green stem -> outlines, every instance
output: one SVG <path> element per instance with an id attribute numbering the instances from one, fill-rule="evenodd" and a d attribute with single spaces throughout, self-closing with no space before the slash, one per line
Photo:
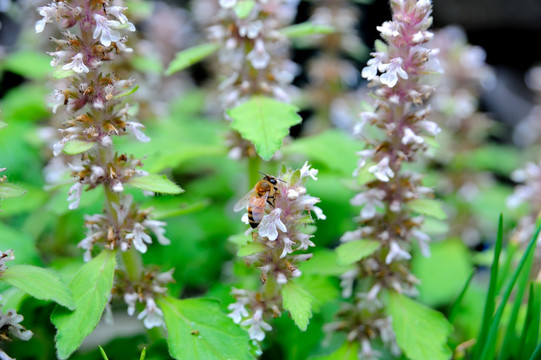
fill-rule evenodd
<path id="1" fill-rule="evenodd" d="M 143 267 L 141 254 L 132 246 L 129 250 L 122 252 L 122 258 L 125 268 L 127 274 L 129 278 L 132 282 L 136 282 L 141 279 L 142 271 Z"/>
<path id="2" fill-rule="evenodd" d="M 269 276 L 266 281 L 264 286 L 263 293 L 265 298 L 268 299 L 273 299 L 276 295 L 276 293 L 279 288 L 277 283 L 273 276 Z"/>

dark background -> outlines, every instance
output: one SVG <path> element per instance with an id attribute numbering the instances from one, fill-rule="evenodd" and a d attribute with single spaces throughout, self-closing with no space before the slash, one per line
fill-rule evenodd
<path id="1" fill-rule="evenodd" d="M 541 64 L 540 46 L 541 42 L 541 0 L 435 0 L 433 6 L 434 30 L 454 23 L 464 28 L 471 44 L 481 46 L 487 53 L 487 63 L 493 66 L 498 80 L 496 87 L 483 95 L 482 108 L 497 120 L 512 126 L 527 115 L 534 103 L 533 95 L 524 82 L 524 76 L 527 70 L 537 64 Z M 369 4 L 358 4 L 363 14 L 359 28 L 359 33 L 365 43 L 370 47 L 379 36 L 376 26 L 391 18 L 388 2 L 384 0 L 374 0 Z M 3 52 L 9 52 L 16 46 L 19 29 L 17 24 L 4 13 L 0 13 L 0 21 L 2 25 L 0 32 L 0 59 Z M 306 21 L 310 15 L 312 6 L 318 1 L 301 1 L 296 22 Z M 4 73 L 4 77 L 0 83 L 0 97 L 11 87 L 19 83 L 20 80 Z M 295 51 L 294 60 L 302 65 L 312 54 L 308 51 Z M 177 0 L 168 2 L 185 8 L 189 6 L 189 0 Z M 358 62 L 358 67 L 362 68 L 363 64 Z"/>

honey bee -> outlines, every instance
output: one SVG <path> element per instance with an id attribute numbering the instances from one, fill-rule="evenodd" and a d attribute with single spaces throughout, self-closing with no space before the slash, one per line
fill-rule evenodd
<path id="1" fill-rule="evenodd" d="M 247 208 L 249 224 L 252 228 L 256 228 L 259 224 L 264 214 L 265 208 L 267 203 L 274 208 L 276 196 L 280 194 L 277 184 L 278 179 L 276 177 L 262 173 L 265 177 L 256 183 L 255 187 L 236 203 L 234 207 L 234 211 L 240 211 Z"/>

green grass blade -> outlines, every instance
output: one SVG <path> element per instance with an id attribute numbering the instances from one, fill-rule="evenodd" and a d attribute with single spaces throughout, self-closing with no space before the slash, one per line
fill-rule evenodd
<path id="1" fill-rule="evenodd" d="M 99 349 L 102 356 L 104 360 L 109 360 L 104 350 L 100 345 L 99 348 Z"/>
<path id="2" fill-rule="evenodd" d="M 533 252 L 531 252 L 527 259 L 525 266 L 526 271 L 522 272 L 518 281 L 515 299 L 513 307 L 507 326 L 506 332 L 498 359 L 501 360 L 508 359 L 511 354 L 517 349 L 515 344 L 518 344 L 518 337 L 516 333 L 516 324 L 519 311 L 521 306 L 525 291 L 528 286 L 529 277 L 533 259 Z"/>
<path id="3" fill-rule="evenodd" d="M 146 347 L 144 347 L 141 353 L 140 360 L 145 360 L 146 354 Z"/>
<path id="4" fill-rule="evenodd" d="M 541 313 L 541 283 L 534 282 L 530 284 L 530 290 L 526 315 L 519 348 L 520 350 L 518 358 L 525 359 L 529 356 L 527 355 L 533 352 L 539 336 L 539 321 Z"/>
<path id="5" fill-rule="evenodd" d="M 503 239 L 503 215 L 500 214 L 498 228 L 497 239 L 495 244 L 493 262 L 491 268 L 491 272 L 489 286 L 485 303 L 482 324 L 474 351 L 473 359 L 478 359 L 483 351 L 483 347 L 486 342 L 495 307 L 495 298 L 497 294 L 496 289 L 497 288 L 499 264 L 499 260 L 501 252 Z"/>
<path id="6" fill-rule="evenodd" d="M 530 360 L 539 360 L 541 357 L 541 343 L 539 343 L 535 349 L 535 350 L 530 358 Z"/>
<path id="7" fill-rule="evenodd" d="M 470 284 L 472 279 L 475 274 L 475 271 L 473 271 L 468 278 L 463 288 L 458 296 L 452 305 L 450 310 L 449 313 L 448 319 L 450 323 L 453 323 L 454 319 L 455 318 L 461 303 Z"/>
<path id="8" fill-rule="evenodd" d="M 482 360 L 489 359 L 494 350 L 494 344 L 496 340 L 498 328 L 500 323 L 505 306 L 510 296 L 514 286 L 521 272 L 525 266 L 532 251 L 535 246 L 538 237 L 541 230 L 541 225 L 532 237 L 515 271 L 514 272 L 501 300 L 501 302 L 496 312 L 492 321 L 488 335 L 484 342 L 480 342 L 478 345 L 484 347 L 479 358 Z M 530 272 L 529 268 L 525 271 Z"/>
<path id="9" fill-rule="evenodd" d="M 497 292 L 499 293 L 508 279 L 511 272 L 511 268 L 513 261 L 514 256 L 519 246 L 516 242 L 509 242 L 506 247 L 505 255 L 505 260 L 501 267 L 499 272 L 502 276 L 498 280 Z"/>

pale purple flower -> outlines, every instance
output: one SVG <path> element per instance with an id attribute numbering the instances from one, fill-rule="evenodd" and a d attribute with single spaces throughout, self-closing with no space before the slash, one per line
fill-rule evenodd
<path id="1" fill-rule="evenodd" d="M 376 29 L 380 32 L 382 36 L 389 37 L 396 37 L 400 35 L 399 29 L 399 25 L 397 22 L 391 21 L 387 21 L 382 24 L 382 26 L 377 26 Z"/>
<path id="2" fill-rule="evenodd" d="M 158 241 L 161 245 L 168 245 L 172 242 L 169 239 L 164 236 L 166 223 L 161 221 L 153 220 L 145 220 L 142 224 L 154 233 Z"/>
<path id="3" fill-rule="evenodd" d="M 424 139 L 420 136 L 416 135 L 410 128 L 405 128 L 404 133 L 404 135 L 402 139 L 402 144 L 406 145 L 414 143 L 418 144 L 422 144 L 424 143 Z"/>
<path id="4" fill-rule="evenodd" d="M 392 262 L 402 260 L 407 260 L 411 259 L 411 255 L 400 247 L 397 242 L 393 241 L 391 241 L 390 246 L 390 250 L 385 259 L 385 263 L 388 265 Z"/>
<path id="5" fill-rule="evenodd" d="M 133 316 L 135 312 L 135 308 L 137 301 L 139 298 L 138 294 L 134 292 L 130 293 L 125 293 L 124 296 L 124 301 L 128 306 L 127 311 L 128 315 Z"/>
<path id="6" fill-rule="evenodd" d="M 375 153 L 375 149 L 366 149 L 360 151 L 356 153 L 359 157 L 359 158 L 356 169 L 354 170 L 352 175 L 355 177 L 359 175 L 359 171 L 366 165 L 368 159 L 372 157 Z"/>
<path id="7" fill-rule="evenodd" d="M 37 21 L 35 25 L 35 32 L 37 33 L 41 33 L 44 29 L 46 23 L 52 23 L 55 19 L 58 13 L 57 3 L 58 4 L 62 4 L 53 2 L 47 6 L 40 7 L 37 9 L 39 13 L 39 15 L 43 17 L 43 19 Z"/>
<path id="8" fill-rule="evenodd" d="M 367 65 L 362 69 L 361 76 L 366 79 L 370 81 L 376 77 L 378 73 L 378 69 L 383 63 L 383 61 L 387 59 L 387 55 L 385 53 L 379 52 L 373 52 L 375 53 L 371 53 L 372 57 L 372 58 L 368 60 Z"/>
<path id="9" fill-rule="evenodd" d="M 78 208 L 83 187 L 83 184 L 79 182 L 75 182 L 71 187 L 68 193 L 68 196 L 67 201 L 71 203 L 69 205 L 68 207 L 71 211 Z"/>
<path id="10" fill-rule="evenodd" d="M 429 134 L 433 136 L 435 136 L 441 132 L 441 129 L 435 122 L 427 120 L 422 120 L 418 122 L 417 123 L 417 124 L 420 128 L 424 130 Z"/>
<path id="11" fill-rule="evenodd" d="M 326 215 L 324 214 L 322 209 L 317 206 L 313 206 L 313 210 L 317 218 L 317 219 L 324 220 L 326 219 Z"/>
<path id="12" fill-rule="evenodd" d="M 395 176 L 394 172 L 389 166 L 389 158 L 385 156 L 379 163 L 375 165 L 370 167 L 368 170 L 369 172 L 374 174 L 379 180 L 383 182 L 387 182 L 392 178 Z"/>
<path id="13" fill-rule="evenodd" d="M 284 237 L 283 240 L 284 246 L 283 251 L 280 257 L 281 258 L 283 258 L 288 254 L 293 252 L 292 247 L 292 246 L 296 243 L 287 237 Z"/>
<path id="14" fill-rule="evenodd" d="M 428 257 L 430 256 L 430 248 L 428 244 L 429 240 L 430 242 L 430 237 L 425 233 L 417 229 L 413 229 L 411 232 L 412 236 L 417 239 L 421 253 L 423 256 Z"/>
<path id="15" fill-rule="evenodd" d="M 236 5 L 237 1 L 238 0 L 219 0 L 219 3 L 221 7 L 228 9 L 232 8 Z"/>
<path id="16" fill-rule="evenodd" d="M 264 330 L 269 331 L 273 329 L 268 323 L 264 322 L 262 318 L 263 310 L 259 307 L 251 318 L 246 320 L 241 323 L 242 326 L 250 326 L 248 331 L 250 339 L 256 340 L 257 341 L 261 341 L 265 338 L 265 334 Z"/>
<path id="17" fill-rule="evenodd" d="M 84 55 L 81 53 L 77 53 L 76 55 L 72 57 L 72 61 L 62 66 L 62 69 L 67 71 L 68 70 L 72 70 L 77 73 L 87 73 L 89 72 L 89 68 L 84 64 L 84 60 L 83 59 Z"/>
<path id="18" fill-rule="evenodd" d="M 122 37 L 120 33 L 116 30 L 121 26 L 120 22 L 115 20 L 109 20 L 105 17 L 98 14 L 94 14 L 94 19 L 96 23 L 96 26 L 93 33 L 93 38 L 96 39 L 99 37 L 102 45 L 106 46 L 110 46 L 112 42 L 118 42 Z"/>
<path id="19" fill-rule="evenodd" d="M 263 237 L 267 237 L 269 240 L 274 241 L 278 236 L 278 229 L 285 233 L 287 229 L 283 222 L 281 221 L 280 216 L 282 212 L 282 209 L 276 207 L 271 213 L 264 216 L 261 221 L 259 225 L 259 235 Z"/>
<path id="20" fill-rule="evenodd" d="M 155 327 L 164 327 L 165 325 L 163 317 L 163 313 L 161 309 L 158 308 L 153 298 L 146 298 L 146 306 L 144 310 L 137 316 L 139 320 L 143 319 L 143 323 L 146 328 L 151 329 Z"/>
<path id="21" fill-rule="evenodd" d="M 142 253 L 146 253 L 147 249 L 147 245 L 145 243 L 151 244 L 152 240 L 150 236 L 145 232 L 145 227 L 139 223 L 135 223 L 132 231 L 125 236 L 127 240 L 132 240 L 133 245 L 138 251 Z"/>
<path id="22" fill-rule="evenodd" d="M 137 139 L 138 140 L 142 142 L 149 142 L 150 138 L 140 130 L 140 128 L 144 129 L 145 127 L 141 124 L 137 122 L 128 122 L 127 121 L 126 126 L 129 130 Z"/>
<path id="23" fill-rule="evenodd" d="M 390 62 L 386 64 L 380 64 L 379 69 L 384 73 L 380 76 L 380 80 L 382 84 L 386 85 L 391 88 L 395 86 L 398 81 L 398 76 L 404 79 L 408 79 L 408 75 L 402 67 L 403 60 L 399 57 L 390 60 Z"/>
<path id="24" fill-rule="evenodd" d="M 313 180 L 317 180 L 318 169 L 310 169 L 311 165 L 308 164 L 308 162 L 305 162 L 305 163 L 301 169 L 300 171 L 301 173 L 301 179 L 307 176 L 310 176 Z"/>
<path id="25" fill-rule="evenodd" d="M 355 206 L 361 206 L 363 207 L 360 214 L 361 219 L 364 220 L 372 219 L 376 214 L 376 208 L 379 207 L 381 208 L 385 206 L 382 201 L 387 193 L 383 190 L 373 188 L 375 189 L 369 189 L 363 192 L 357 194 L 351 199 L 350 203 Z"/>
<path id="26" fill-rule="evenodd" d="M 252 66 L 256 69 L 262 69 L 267 67 L 270 61 L 270 56 L 266 50 L 264 42 L 262 39 L 256 39 L 254 48 L 245 56 L 251 62 Z"/>
<path id="27" fill-rule="evenodd" d="M 263 28 L 263 22 L 260 20 L 256 20 L 240 27 L 239 30 L 239 35 L 243 37 L 246 37 L 250 39 L 254 39 L 257 38 Z"/>
<path id="28" fill-rule="evenodd" d="M 6 329 L 8 334 L 12 337 L 18 338 L 24 341 L 28 341 L 33 335 L 32 331 L 25 329 L 20 323 L 24 319 L 22 315 L 16 313 L 15 309 L 9 309 L 4 313 L 0 311 L 0 328 Z"/>
<path id="29" fill-rule="evenodd" d="M 128 19 L 123 13 L 127 8 L 128 7 L 114 6 L 111 6 L 107 7 L 107 14 L 111 15 L 113 16 L 119 20 L 121 24 L 126 25 L 127 25 L 127 29 L 130 31 L 136 31 L 135 27 L 132 23 L 128 21 Z"/>

